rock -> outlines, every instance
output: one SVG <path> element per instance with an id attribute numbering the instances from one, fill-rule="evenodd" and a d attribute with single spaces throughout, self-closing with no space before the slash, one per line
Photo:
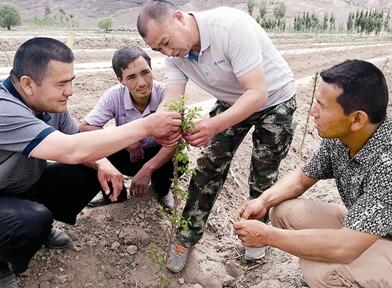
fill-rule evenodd
<path id="1" fill-rule="evenodd" d="M 236 287 L 236 279 L 230 276 L 223 282 L 222 287 L 228 287 L 232 288 Z"/>
<path id="2" fill-rule="evenodd" d="M 214 241 L 205 240 L 203 244 L 199 244 L 194 247 L 190 253 L 188 260 L 182 275 L 188 284 L 192 284 L 196 283 L 204 287 L 213 288 L 234 287 L 236 283 L 234 278 L 228 274 L 223 263 L 223 259 L 214 251 Z"/>
<path id="3" fill-rule="evenodd" d="M 118 250 L 118 248 L 122 245 L 118 242 L 114 242 L 111 246 L 111 249 L 114 250 Z"/>
<path id="4" fill-rule="evenodd" d="M 192 288 L 203 288 L 203 286 L 197 283 L 193 285 Z"/>
<path id="5" fill-rule="evenodd" d="M 235 260 L 231 259 L 225 263 L 225 268 L 227 273 L 231 276 L 235 278 L 239 278 L 243 273 L 243 269 L 242 268 Z"/>
<path id="6" fill-rule="evenodd" d="M 143 247 L 150 243 L 150 238 L 149 236 L 142 228 L 138 227 L 128 227 L 124 229 L 119 233 L 119 237 L 122 242 L 126 245 L 135 245 L 139 247 Z"/>
<path id="7" fill-rule="evenodd" d="M 183 279 L 182 277 L 178 279 L 178 283 L 181 285 L 183 285 L 185 282 L 184 277 Z"/>
<path id="8" fill-rule="evenodd" d="M 128 246 L 126 250 L 129 255 L 133 255 L 137 253 L 138 249 L 136 245 L 132 245 Z"/>

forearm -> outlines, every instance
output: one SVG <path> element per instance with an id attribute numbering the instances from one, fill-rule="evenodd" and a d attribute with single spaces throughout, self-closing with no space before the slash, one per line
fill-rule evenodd
<path id="1" fill-rule="evenodd" d="M 103 158 L 95 161 L 91 161 L 82 163 L 82 165 L 83 165 L 90 168 L 97 170 L 99 169 L 99 166 L 104 164 L 108 162 L 110 163 L 110 162 L 107 158 Z"/>
<path id="2" fill-rule="evenodd" d="M 162 147 L 156 155 L 147 162 L 144 164 L 143 168 L 149 170 L 151 173 L 158 169 L 168 161 L 172 158 L 175 152 L 175 148 L 167 147 Z"/>
<path id="3" fill-rule="evenodd" d="M 354 260 L 379 238 L 376 236 L 347 229 L 314 229 L 292 230 L 286 230 L 270 226 L 270 230 L 268 236 L 268 245 L 279 249 L 296 256 L 309 260 L 333 263 L 344 263 L 349 264 Z"/>
<path id="4" fill-rule="evenodd" d="M 64 134 L 56 131 L 46 137 L 33 151 L 31 156 L 42 159 L 51 160 L 69 164 L 74 164 L 90 162 L 103 158 L 131 144 L 139 141 L 149 135 L 149 129 L 146 121 L 147 117 L 137 121 L 133 121 L 124 125 L 117 127 L 111 127 L 88 132 L 69 135 Z M 58 149 L 54 147 L 61 147 L 61 153 L 58 153 Z"/>
<path id="5" fill-rule="evenodd" d="M 103 128 L 103 127 L 91 125 L 87 123 L 87 122 L 83 120 L 79 127 L 80 132 L 93 131 L 98 130 Z"/>
<path id="6" fill-rule="evenodd" d="M 258 199 L 263 202 L 264 207 L 268 209 L 286 200 L 296 198 L 303 194 L 303 193 L 318 181 L 318 180 L 308 177 L 303 173 L 301 168 L 298 169 L 286 175 L 277 182 L 270 188 L 263 192 L 261 196 L 260 195 Z"/>
<path id="7" fill-rule="evenodd" d="M 247 118 L 256 112 L 262 107 L 264 106 L 267 101 L 267 97 L 266 92 L 261 93 L 260 91 L 251 89 L 252 90 L 248 90 L 242 95 L 237 100 L 231 107 L 224 112 L 212 118 L 212 120 L 216 122 L 217 132 L 221 132 L 230 127 L 231 127 Z"/>

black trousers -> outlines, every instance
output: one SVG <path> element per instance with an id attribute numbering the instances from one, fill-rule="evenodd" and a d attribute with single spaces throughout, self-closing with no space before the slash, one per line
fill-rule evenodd
<path id="1" fill-rule="evenodd" d="M 129 152 L 124 149 L 108 157 L 109 161 L 123 174 L 129 176 L 134 176 L 143 166 L 147 162 L 157 154 L 161 148 L 161 146 L 153 146 L 155 147 L 144 148 L 144 158 L 136 162 L 131 162 L 129 159 Z M 174 168 L 172 160 L 169 160 L 151 174 L 151 184 L 159 197 L 167 195 L 169 191 L 172 181 Z"/>
<path id="2" fill-rule="evenodd" d="M 51 163 L 36 184 L 28 190 L 21 194 L 17 195 L 12 195 L 0 196 L 0 264 L 6 262 L 28 262 L 31 258 L 45 242 L 48 236 L 54 219 L 70 224 L 74 224 L 76 220 L 77 215 L 97 193 L 101 190 L 96 171 L 93 169 L 80 165 L 70 165 L 55 163 Z"/>

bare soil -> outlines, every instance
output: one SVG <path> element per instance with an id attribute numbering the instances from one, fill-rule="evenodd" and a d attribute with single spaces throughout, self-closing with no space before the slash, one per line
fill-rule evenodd
<path id="1" fill-rule="evenodd" d="M 75 226 L 71 226 L 56 222 L 55 225 L 63 229 L 72 236 L 76 244 L 75 250 L 50 250 L 43 248 L 34 256 L 27 271 L 17 278 L 21 288 L 38 287 L 42 288 L 57 287 L 62 288 L 97 287 L 114 288 L 131 287 L 160 287 L 159 276 L 156 272 L 159 267 L 148 258 L 147 252 L 150 244 L 155 244 L 163 251 L 167 251 L 170 226 L 170 222 L 159 213 L 159 206 L 152 191 L 143 198 L 131 197 L 127 202 L 94 209 L 83 209 Z M 275 249 L 270 248 L 265 260 L 247 263 L 243 258 L 243 248 L 234 235 L 232 229 L 232 219 L 237 207 L 248 198 L 247 180 L 252 146 L 249 134 L 239 148 L 232 162 L 229 175 L 211 214 L 203 238 L 192 251 L 186 268 L 180 274 L 173 274 L 163 269 L 163 274 L 169 282 L 169 287 L 203 287 L 207 288 L 224 287 L 257 287 L 284 288 L 299 287 L 300 272 L 296 257 Z M 392 46 L 387 38 L 337 37 L 318 35 L 273 35 L 273 40 L 280 50 L 325 47 L 358 46 L 359 47 L 340 51 L 316 51 L 304 54 L 290 54 L 284 55 L 294 72 L 296 79 L 314 75 L 315 72 L 347 59 L 370 59 L 391 56 Z M 298 108 L 295 114 L 296 130 L 294 139 L 288 155 L 281 165 L 280 170 L 281 176 L 302 165 L 312 155 L 320 140 L 313 128 L 311 119 L 306 131 L 305 128 L 312 95 L 313 85 L 312 80 L 298 86 L 297 93 Z M 68 105 L 76 120 L 81 120 L 97 101 L 104 91 L 116 83 L 113 72 L 109 71 L 78 73 L 74 86 L 74 95 Z M 113 52 L 102 50 L 109 48 L 117 48 L 122 44 L 143 44 L 139 39 L 131 38 L 104 35 L 100 38 L 86 36 L 74 47 L 81 50 L 76 53 L 77 61 L 82 62 L 110 61 Z M 341 203 L 333 181 L 322 181 L 303 196 L 321 201 Z M 212 97 L 191 83 L 187 93 L 192 97 L 192 102 L 202 101 Z M 388 57 L 375 62 L 385 73 L 388 83 L 392 83 L 392 65 Z M 20 39 L 10 39 L 2 43 L 6 50 L 11 52 L 18 46 Z M 163 67 L 154 69 L 157 80 L 163 80 Z M 388 43 L 383 47 L 361 48 L 361 44 L 371 44 Z M 192 148 L 190 160 L 194 163 L 200 151 Z M 0 55 L 0 64 L 8 67 L 5 55 Z M 83 49 L 102 49 L 93 53 L 83 52 Z M 305 134 L 304 147 L 300 146 Z M 160 56 L 151 52 L 152 57 Z"/>

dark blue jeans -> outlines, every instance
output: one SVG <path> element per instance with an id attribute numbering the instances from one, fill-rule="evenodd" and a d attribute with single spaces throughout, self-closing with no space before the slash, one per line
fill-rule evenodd
<path id="1" fill-rule="evenodd" d="M 76 220 L 77 215 L 100 190 L 100 186 L 95 170 L 81 165 L 70 165 L 55 163 L 51 163 L 44 172 L 39 180 L 28 190 L 21 194 L 15 195 L 7 195 L 4 191 L 0 196 L 0 262 L 7 262 L 16 263 L 18 262 L 27 263 L 36 252 L 46 241 L 54 219 L 70 224 L 74 224 Z"/>

